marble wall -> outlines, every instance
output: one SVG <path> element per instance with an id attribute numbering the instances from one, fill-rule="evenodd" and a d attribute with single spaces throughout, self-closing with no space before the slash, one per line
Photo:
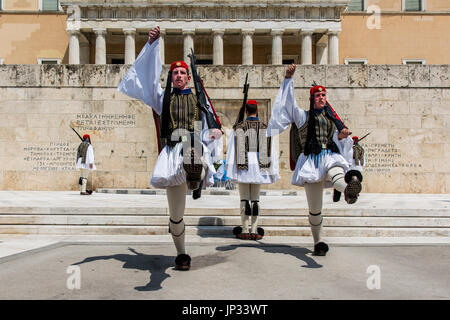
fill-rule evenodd
<path id="1" fill-rule="evenodd" d="M 88 188 L 101 188 L 151 188 L 149 182 L 157 156 L 156 137 L 151 109 L 141 102 L 132 99 L 117 91 L 116 87 L 129 67 L 125 65 L 0 65 L 0 168 L 0 190 L 77 190 L 79 173 L 75 168 L 75 157 L 79 139 L 70 127 L 74 128 L 81 134 L 90 133 L 95 152 L 97 169 L 90 177 Z M 360 137 L 367 133 L 372 133 L 361 142 L 366 152 L 366 164 L 362 192 L 439 193 L 450 193 L 450 88 L 450 65 L 385 65 L 343 66 L 311 65 L 298 67 L 295 74 L 296 98 L 300 107 L 308 109 L 308 92 L 313 81 L 326 86 L 330 103 L 354 134 Z M 199 66 L 199 72 L 226 130 L 233 124 L 242 100 L 242 85 L 248 72 L 250 85 L 249 98 L 259 100 L 261 118 L 267 120 L 275 97 L 284 76 L 285 66 Z M 289 183 L 292 176 L 289 166 L 288 129 L 279 138 L 280 172 L 282 178 L 276 183 L 262 188 L 281 189 L 297 189 Z M 161 84 L 165 85 L 166 65 L 161 78 Z"/>

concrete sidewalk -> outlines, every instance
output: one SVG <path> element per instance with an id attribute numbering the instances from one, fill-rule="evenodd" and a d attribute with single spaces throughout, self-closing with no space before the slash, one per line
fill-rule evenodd
<path id="1" fill-rule="evenodd" d="M 0 191 L 0 214 L 6 214 L 12 212 L 34 212 L 51 214 L 52 210 L 64 208 L 68 213 L 87 208 L 94 210 L 105 210 L 130 211 L 149 207 L 154 208 L 167 209 L 167 200 L 162 190 L 158 190 L 158 194 L 135 194 L 95 193 L 91 196 L 80 196 L 78 192 L 24 191 Z M 324 214 L 338 209 L 345 214 L 350 214 L 368 208 L 374 212 L 381 212 L 393 215 L 397 212 L 405 213 L 409 216 L 419 216 L 428 211 L 430 215 L 450 219 L 450 194 L 362 194 L 357 203 L 350 206 L 343 201 L 336 203 L 332 202 L 330 189 L 324 193 Z M 8 234 L 0 234 L 0 259 L 62 243 L 106 243 L 110 244 L 137 243 L 172 243 L 170 235 L 61 235 L 38 234 L 30 235 Z M 342 245 L 445 245 L 450 244 L 450 237 L 431 236 L 429 237 L 329 237 L 325 239 L 331 244 Z M 266 194 L 260 198 L 261 207 L 266 209 L 307 210 L 307 203 L 303 189 L 285 191 L 275 190 L 265 190 Z M 194 201 L 191 196 L 187 196 L 186 207 L 199 209 L 218 208 L 239 208 L 239 196 L 233 191 L 228 195 L 210 195 L 212 189 L 208 189 L 200 199 Z M 286 237 L 274 236 L 266 236 L 260 243 L 267 244 L 280 244 L 311 245 L 313 237 L 291 236 Z M 231 235 L 215 237 L 211 236 L 187 235 L 187 243 L 210 243 L 235 244 L 240 242 Z"/>
<path id="2" fill-rule="evenodd" d="M 267 243 L 224 241 L 210 241 L 193 244 L 189 238 L 188 251 L 192 258 L 192 266 L 189 272 L 174 271 L 175 250 L 173 244 L 165 242 L 154 243 L 97 244 L 92 242 L 72 244 L 63 243 L 6 261 L 0 260 L 0 299 L 47 299 L 56 300 L 95 299 L 202 300 L 269 300 L 330 299 L 335 300 L 348 299 L 352 300 L 371 299 L 450 299 L 450 272 L 448 266 L 450 255 L 450 246 L 354 246 L 332 245 L 326 257 L 313 256 L 310 247 L 297 244 Z"/>
<path id="3" fill-rule="evenodd" d="M 259 242 L 238 240 L 230 234 L 219 236 L 186 235 L 186 247 L 193 260 L 191 272 L 179 272 L 173 269 L 176 252 L 170 235 L 115 235 L 51 234 L 0 234 L 0 299 L 222 299 L 278 300 L 315 299 L 450 299 L 450 273 L 448 267 L 450 255 L 450 237 L 429 236 L 423 237 L 323 237 L 331 249 L 325 258 L 312 256 L 312 236 L 266 236 Z M 99 214 L 130 212 L 135 215 L 147 208 L 167 212 L 167 201 L 164 193 L 146 194 L 95 193 L 91 196 L 80 196 L 78 192 L 38 192 L 0 191 L 0 214 L 37 213 L 44 215 L 74 215 L 87 209 L 92 213 Z M 330 191 L 324 193 L 324 213 L 344 215 L 379 215 L 397 217 L 438 217 L 443 220 L 450 219 L 450 195 L 362 194 L 357 203 L 349 207 L 344 201 L 333 204 Z M 261 207 L 267 209 L 267 214 L 307 212 L 306 198 L 302 190 L 288 191 L 269 191 L 261 197 Z M 203 215 L 216 208 L 239 208 L 239 196 L 231 191 L 228 195 L 214 195 L 207 192 L 197 201 L 187 196 L 187 211 L 201 211 Z M 81 289 L 69 288 L 68 278 L 75 269 L 81 272 Z M 376 274 L 381 275 L 380 287 L 368 278 Z M 189 288 L 188 293 L 180 288 Z"/>

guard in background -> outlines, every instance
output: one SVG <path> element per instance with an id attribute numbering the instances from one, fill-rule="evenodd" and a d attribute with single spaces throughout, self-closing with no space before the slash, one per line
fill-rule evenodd
<path id="1" fill-rule="evenodd" d="M 93 190 L 87 190 L 87 185 L 89 173 L 92 170 L 96 170 L 94 154 L 94 150 L 91 144 L 90 135 L 86 134 L 82 136 L 82 141 L 79 146 L 77 150 L 77 155 L 76 168 L 80 170 L 80 176 L 79 180 L 80 188 L 80 195 L 91 195 Z"/>
<path id="2" fill-rule="evenodd" d="M 360 139 L 356 136 L 352 136 L 353 144 L 353 158 L 352 163 L 350 167 L 350 169 L 359 171 L 361 174 L 361 178 L 362 176 L 362 167 L 364 166 L 365 160 L 364 151 L 363 147 L 359 144 L 359 142 L 370 134 L 371 133 L 369 133 Z M 333 202 L 339 202 L 339 201 L 341 197 L 341 192 L 335 189 L 334 188 L 333 195 Z"/>
<path id="3" fill-rule="evenodd" d="M 266 131 L 267 125 L 258 118 L 258 105 L 256 100 L 249 100 L 244 103 L 243 109 L 247 118 L 242 117 L 242 108 L 240 112 L 242 119 L 238 117 L 229 137 L 227 145 L 227 173 L 232 182 L 238 184 L 240 199 L 240 212 L 242 227 L 235 227 L 232 232 L 237 238 L 245 240 L 260 240 L 264 235 L 264 229 L 258 226 L 259 208 L 260 188 L 261 184 L 272 184 L 280 178 L 278 171 L 278 160 L 271 136 L 266 138 Z M 250 217 L 251 219 L 251 225 L 249 230 Z"/>

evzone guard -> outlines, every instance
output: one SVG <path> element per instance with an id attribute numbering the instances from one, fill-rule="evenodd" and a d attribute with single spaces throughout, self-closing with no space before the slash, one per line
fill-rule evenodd
<path id="1" fill-rule="evenodd" d="M 242 227 L 235 227 L 232 232 L 237 238 L 245 240 L 260 240 L 264 235 L 264 229 L 258 226 L 260 190 L 261 184 L 272 184 L 280 178 L 278 171 L 278 159 L 272 138 L 266 136 L 266 131 L 267 125 L 258 118 L 258 105 L 256 100 L 247 100 L 248 85 L 246 80 L 244 87 L 244 100 L 232 130 L 228 138 L 226 166 L 227 174 L 233 183 L 237 183 L 240 197 L 240 212 Z M 251 217 L 251 226 L 249 231 L 249 225 Z"/>
<path id="2" fill-rule="evenodd" d="M 309 211 L 309 221 L 314 241 L 314 255 L 324 256 L 329 249 L 327 244 L 321 240 L 322 223 L 323 219 L 321 213 L 322 209 L 323 187 L 331 187 L 343 193 L 347 203 L 351 204 L 356 202 L 362 188 L 361 184 L 362 178 L 361 171 L 351 170 L 351 165 L 353 158 L 353 142 L 350 136 L 351 132 L 345 126 L 328 103 L 326 97 L 326 88 L 317 84 L 310 91 L 310 105 L 307 111 L 299 108 L 295 99 L 293 77 L 296 67 L 294 63 L 287 67 L 285 76 L 274 103 L 267 130 L 269 136 L 279 134 L 291 126 L 290 137 L 290 152 L 291 168 L 294 172 L 291 183 L 305 188 Z"/>
<path id="3" fill-rule="evenodd" d="M 94 152 L 91 142 L 89 134 L 83 134 L 82 141 L 78 147 L 77 150 L 76 168 L 80 170 L 80 176 L 79 180 L 80 188 L 80 195 L 88 195 L 92 194 L 92 190 L 87 190 L 88 177 L 91 170 L 96 170 Z"/>
<path id="4" fill-rule="evenodd" d="M 157 132 L 159 155 L 150 182 L 153 187 L 166 189 L 170 217 L 169 222 L 169 231 L 172 236 L 177 252 L 174 267 L 178 270 L 189 270 L 191 265 L 191 257 L 186 253 L 185 242 L 185 224 L 183 219 L 184 215 L 187 189 L 193 190 L 194 199 L 200 197 L 202 188 L 213 185 L 214 181 L 213 176 L 216 172 L 213 163 L 221 157 L 222 137 L 221 125 L 198 77 L 195 66 L 195 57 L 191 54 L 191 67 L 195 85 L 195 95 L 188 85 L 191 78 L 189 67 L 184 61 L 175 61 L 170 66 L 165 91 L 160 84 L 162 65 L 160 55 L 160 27 L 155 27 L 149 33 L 149 39 L 133 64 L 118 86 L 118 90 L 132 97 L 140 100 L 152 108 Z"/>
<path id="5" fill-rule="evenodd" d="M 371 133 L 369 132 L 361 138 L 354 136 L 352 137 L 353 143 L 353 157 L 350 169 L 360 171 L 362 176 L 363 167 L 365 164 L 365 156 L 363 147 L 358 143 L 366 137 Z M 341 196 L 341 192 L 340 192 L 335 189 L 334 188 L 333 197 L 333 202 L 337 202 L 340 200 Z"/>

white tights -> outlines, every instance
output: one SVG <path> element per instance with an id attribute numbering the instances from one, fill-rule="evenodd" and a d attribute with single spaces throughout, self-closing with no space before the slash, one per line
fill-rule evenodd
<path id="1" fill-rule="evenodd" d="M 315 183 L 305 183 L 304 187 L 306 194 L 309 210 L 309 221 L 311 229 L 315 244 L 321 241 L 322 222 L 323 218 L 321 214 L 323 201 L 323 181 Z M 344 178 L 344 171 L 342 167 L 332 167 L 327 173 L 326 180 L 331 181 L 333 185 L 333 188 L 341 192 L 344 192 L 346 185 Z"/>
<path id="2" fill-rule="evenodd" d="M 249 233 L 249 224 L 250 216 L 245 214 L 245 200 L 252 202 L 251 208 L 254 202 L 259 202 L 260 192 L 260 184 L 255 184 L 239 183 L 238 186 L 240 197 L 240 210 L 242 225 L 242 229 L 243 229 L 242 233 Z M 250 233 L 256 233 L 259 215 L 255 216 L 251 215 L 251 228 Z"/>
<path id="3" fill-rule="evenodd" d="M 187 184 L 183 182 L 183 184 L 171 187 L 166 187 L 167 198 L 168 202 L 170 219 L 169 224 L 170 231 L 177 251 L 177 255 L 182 254 L 186 254 L 185 243 L 185 232 L 184 213 L 186 200 Z"/>

